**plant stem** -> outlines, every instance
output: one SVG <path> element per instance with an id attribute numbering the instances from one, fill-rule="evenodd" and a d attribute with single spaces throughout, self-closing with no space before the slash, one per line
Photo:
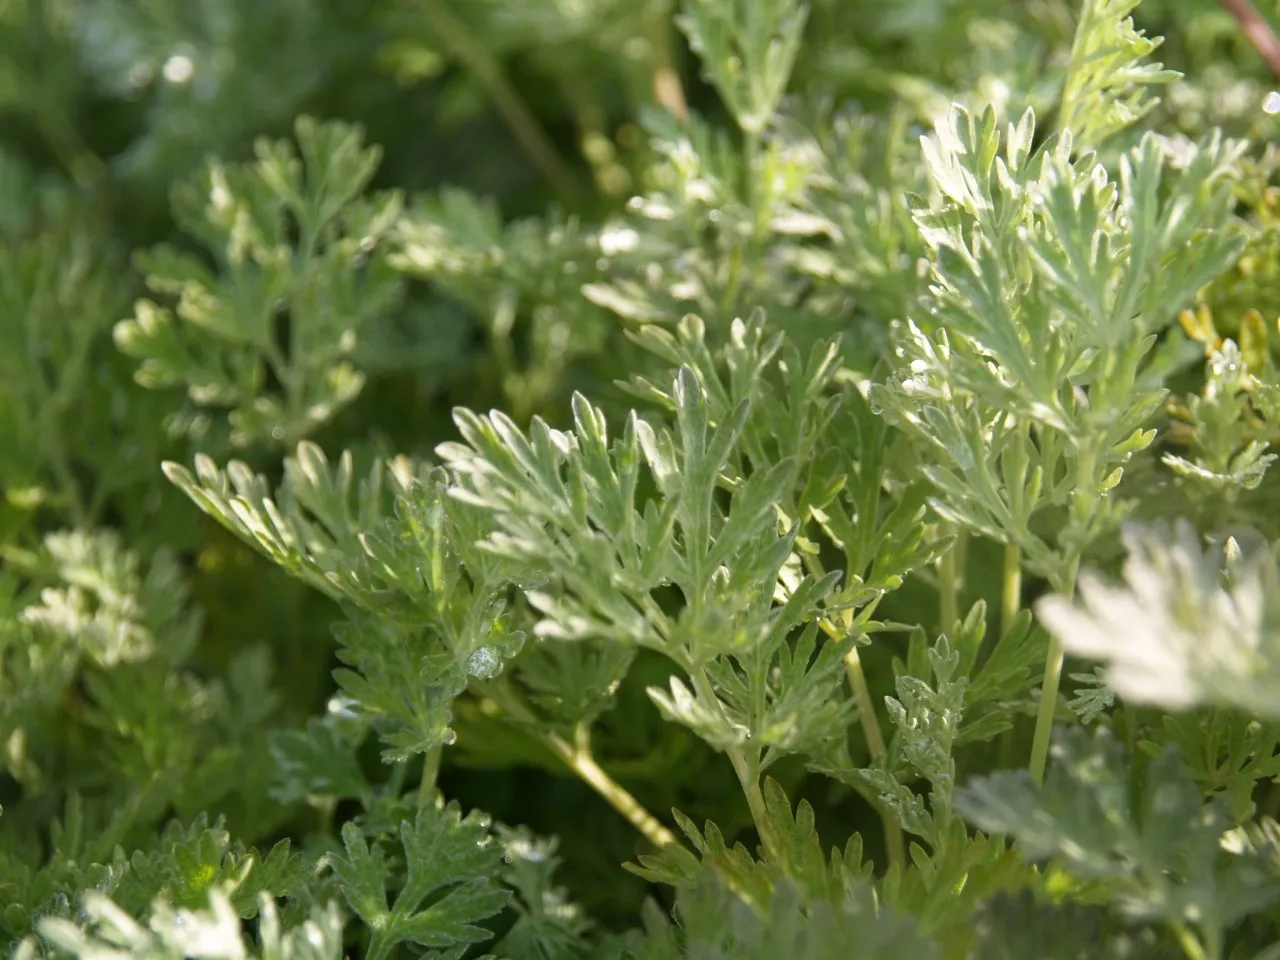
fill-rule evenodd
<path id="1" fill-rule="evenodd" d="M 745 796 L 756 828 L 766 849 L 771 849 L 774 845 L 768 825 L 767 811 L 755 766 L 742 748 L 736 745 L 725 748 Z M 704 668 L 699 666 L 689 671 L 697 693 L 723 717 L 727 719 L 722 704 L 716 695 Z"/>
<path id="2" fill-rule="evenodd" d="M 327 838 L 335 838 L 334 819 L 338 802 L 337 798 L 327 797 L 319 801 L 316 807 L 316 814 L 320 822 L 320 832 Z"/>
<path id="3" fill-rule="evenodd" d="M 1017 544 L 1009 543 L 1004 546 L 1003 564 L 1001 615 L 1001 631 L 1002 635 L 1009 630 L 1020 609 L 1022 584 L 1021 551 Z"/>
<path id="4" fill-rule="evenodd" d="M 772 836 L 768 826 L 767 810 L 759 780 L 752 770 L 752 766 L 744 751 L 737 747 L 731 747 L 727 752 L 743 789 L 755 825 L 766 848 L 773 847 Z"/>
<path id="5" fill-rule="evenodd" d="M 1056 635 L 1051 635 L 1043 674 L 1041 695 L 1028 770 L 1036 783 L 1043 782 L 1055 715 L 1064 657 L 1064 649 L 1060 640 Z M 1078 554 L 1070 563 L 1059 593 L 1069 599 L 1073 594 L 1079 561 Z"/>
<path id="6" fill-rule="evenodd" d="M 1068 600 L 1073 598 L 1082 556 L 1086 548 L 1101 493 L 1096 475 L 1103 436 L 1095 435 L 1080 447 L 1077 473 L 1081 479 L 1072 494 L 1069 523 L 1076 529 L 1065 552 L 1062 566 L 1050 579 L 1057 594 Z M 1029 771 L 1036 784 L 1043 781 L 1052 733 L 1065 650 L 1057 635 L 1050 637 L 1042 683 L 1041 695 L 1029 764 Z"/>
<path id="7" fill-rule="evenodd" d="M 365 960 L 383 960 L 390 955 L 396 941 L 388 940 L 382 930 L 374 930 L 367 950 L 365 954 Z"/>
<path id="8" fill-rule="evenodd" d="M 856 647 L 845 656 L 846 672 L 857 702 L 860 717 L 866 737 L 869 751 L 873 760 L 879 760 L 887 755 L 887 749 L 871 699 L 869 688 Z M 905 868 L 905 846 L 901 828 L 891 812 L 877 805 L 880 809 L 888 858 L 891 867 Z"/>
<path id="9" fill-rule="evenodd" d="M 870 692 L 857 649 L 855 648 L 846 653 L 845 662 L 847 675 L 858 702 L 860 714 L 867 740 L 869 750 L 873 758 L 878 759 L 886 755 L 887 751 L 874 709 L 872 708 Z"/>
<path id="10" fill-rule="evenodd" d="M 1060 640 L 1055 636 L 1051 636 L 1042 683 L 1042 689 L 1033 741 L 1029 770 L 1034 781 L 1038 784 L 1042 782 L 1044 777 L 1055 714 L 1064 653 Z"/>
<path id="11" fill-rule="evenodd" d="M 424 758 L 424 765 L 419 786 L 419 794 L 418 803 L 419 807 L 425 806 L 431 799 L 435 791 L 435 787 L 441 763 L 442 749 L 441 745 L 436 745 L 427 751 Z"/>
<path id="12" fill-rule="evenodd" d="M 946 551 L 940 560 L 939 579 L 940 628 L 942 633 L 951 634 L 959 618 L 958 614 L 959 576 L 958 551 L 961 547 L 958 537 Z M 950 525 L 945 525 L 944 534 L 950 532 Z"/>
<path id="13" fill-rule="evenodd" d="M 1246 37 L 1276 76 L 1280 77 L 1280 41 L 1268 22 L 1248 0 L 1220 0 L 1221 4 L 1239 23 Z"/>
<path id="14" fill-rule="evenodd" d="M 590 745 L 590 729 L 584 724 L 579 724 L 575 731 L 575 743 L 571 745 L 556 733 L 542 731 L 536 735 L 564 764 L 620 813 L 648 839 L 656 845 L 661 846 L 677 842 L 674 834 L 652 815 L 622 786 L 606 773 L 594 758 Z M 486 688 L 496 706 L 515 720 L 531 725 L 537 724 L 537 716 L 509 684 L 500 683 Z"/>
<path id="15" fill-rule="evenodd" d="M 575 199 L 579 193 L 575 176 L 531 111 L 506 77 L 497 61 L 444 0 L 417 0 L 431 26 L 482 87 L 523 149 L 538 167 L 555 190 L 565 199 Z"/>
<path id="16" fill-rule="evenodd" d="M 590 786 L 654 845 L 660 847 L 677 843 L 675 835 L 643 807 L 634 797 L 603 770 L 593 757 L 589 742 L 589 727 L 580 723 L 575 732 L 575 744 L 571 745 L 557 734 L 546 734 L 543 739 L 555 754 L 586 783 Z"/>
<path id="17" fill-rule="evenodd" d="M 845 656 L 846 674 L 855 697 L 869 752 L 873 761 L 887 756 L 887 748 L 878 720 L 858 651 L 856 645 Z M 867 792 L 863 796 L 879 811 L 884 829 L 886 849 L 890 865 L 905 868 L 906 858 L 904 839 L 900 826 L 890 811 Z M 839 615 L 842 622 L 842 628 L 825 617 L 818 622 L 828 636 L 837 641 L 847 636 L 853 628 L 853 610 L 844 610 Z M 826 572 L 819 558 L 807 553 L 803 561 L 811 574 L 820 579 Z M 879 602 L 878 596 L 864 608 L 864 613 L 869 616 Z"/>
<path id="18" fill-rule="evenodd" d="M 1192 931 L 1188 928 L 1184 922 L 1179 920 L 1171 922 L 1171 928 L 1175 935 L 1186 956 L 1191 960 L 1210 960 L 1210 955 Z"/>

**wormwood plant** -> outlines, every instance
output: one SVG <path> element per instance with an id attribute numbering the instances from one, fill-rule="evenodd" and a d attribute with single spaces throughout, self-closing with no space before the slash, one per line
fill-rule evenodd
<path id="1" fill-rule="evenodd" d="M 146 53 L 141 31 L 101 8 L 39 3 L 0 14 L 0 44 L 24 35 L 85 75 L 26 103 L 68 179 L 5 158 L 0 233 L 0 929 L 15 957 L 598 959 L 1280 958 L 1280 502 L 1271 468 L 1280 402 L 1277 314 L 1274 122 L 1222 110 L 1224 80 L 1188 80 L 1152 60 L 1159 42 L 1134 25 L 1135 0 L 1017 5 L 914 2 L 853 11 L 833 0 L 700 0 L 600 3 L 417 0 L 369 15 L 399 35 L 376 56 L 403 83 L 439 82 L 443 104 L 483 98 L 563 206 L 521 219 L 462 186 L 408 193 L 360 125 L 310 116 L 178 178 L 170 195 L 174 230 L 135 255 L 136 284 L 108 212 L 140 179 L 170 177 L 180 86 L 205 82 L 189 109 L 233 96 L 244 59 L 279 25 L 235 3 L 202 5 L 186 31 L 152 9 L 144 25 L 171 54 Z M 136 144 L 106 165 L 67 120 L 77 82 L 145 89 L 160 69 L 166 83 Z M 566 155 L 508 71 L 514 63 L 565 98 L 583 163 Z M 1204 12 L 1166 21 L 1180 58 L 1196 65 L 1200 28 L 1226 29 Z M 299 114 L 308 78 L 276 89 L 276 111 Z M 316 37 L 335 13 L 317 1 L 293 11 Z M 29 72 L 15 52 L 5 77 L 20 92 Z M 1235 82 L 1261 104 L 1262 86 L 1242 67 Z"/>

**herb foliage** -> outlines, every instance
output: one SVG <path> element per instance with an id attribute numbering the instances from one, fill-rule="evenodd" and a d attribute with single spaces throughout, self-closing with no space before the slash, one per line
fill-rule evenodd
<path id="1" fill-rule="evenodd" d="M 0 805 L 0 935 L 16 957 L 538 960 L 1121 957 L 1280 958 L 1280 505 L 1271 451 L 1280 414 L 1276 93 L 1227 12 L 1192 0 L 849 4 L 831 0 L 313 0 L 143 5 L 46 0 L 0 10 Z"/>

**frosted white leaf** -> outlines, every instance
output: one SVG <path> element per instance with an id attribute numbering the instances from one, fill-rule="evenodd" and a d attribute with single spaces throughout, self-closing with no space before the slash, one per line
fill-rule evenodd
<path id="1" fill-rule="evenodd" d="M 81 924 L 60 918 L 43 920 L 38 927 L 43 938 L 63 953 L 82 960 L 248 960 L 261 956 L 265 960 L 339 960 L 342 955 L 343 918 L 335 903 L 313 909 L 310 918 L 300 925 L 283 930 L 274 902 L 265 893 L 259 898 L 261 953 L 252 950 L 245 939 L 240 918 L 230 902 L 226 889 L 214 889 L 206 907 L 199 910 L 177 909 L 158 899 L 145 926 L 103 895 L 93 891 L 84 894 Z M 18 955 L 37 956 L 32 948 Z"/>
<path id="2" fill-rule="evenodd" d="M 1164 526 L 1127 528 L 1125 538 L 1128 554 L 1120 584 L 1089 571 L 1080 576 L 1077 601 L 1051 595 L 1035 605 L 1038 618 L 1071 654 L 1103 662 L 1106 683 L 1126 700 L 1180 710 L 1200 704 L 1232 705 L 1270 716 L 1280 715 L 1280 597 L 1275 558 L 1265 547 L 1230 559 L 1222 549 L 1204 551 L 1190 525 L 1181 521 L 1173 531 Z"/>

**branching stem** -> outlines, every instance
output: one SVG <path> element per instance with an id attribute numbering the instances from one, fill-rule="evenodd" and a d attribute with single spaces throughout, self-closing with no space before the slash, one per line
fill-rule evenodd
<path id="1" fill-rule="evenodd" d="M 741 746 L 727 746 L 725 751 L 731 762 L 747 801 L 755 826 L 766 849 L 772 849 L 774 845 L 768 823 L 766 806 L 759 782 L 758 763 L 751 760 Z M 721 716 L 725 717 L 723 706 L 717 696 L 704 668 L 698 667 L 692 670 L 690 674 L 698 696 L 715 709 Z"/>
<path id="2" fill-rule="evenodd" d="M 590 728 L 583 723 L 576 727 L 573 745 L 553 732 L 539 732 L 537 736 L 555 756 L 643 834 L 646 838 L 659 847 L 677 842 L 674 834 L 659 821 L 628 791 L 610 776 L 595 760 L 590 744 Z M 536 715 L 509 684 L 500 682 L 489 688 L 495 706 L 513 719 L 531 726 L 537 722 Z"/>
<path id="3" fill-rule="evenodd" d="M 655 846 L 661 847 L 678 842 L 674 834 L 643 807 L 631 794 L 604 771 L 595 760 L 590 748 L 589 729 L 585 724 L 580 724 L 575 731 L 575 743 L 571 745 L 557 734 L 548 734 L 543 738 L 553 753 L 591 787 Z"/>
<path id="4" fill-rule="evenodd" d="M 869 753 L 874 762 L 887 756 L 887 747 L 880 727 L 869 687 L 856 645 L 845 656 L 846 675 L 855 698 Z M 864 794 L 869 803 L 880 812 L 890 866 L 905 868 L 906 858 L 904 838 L 896 817 L 872 796 Z M 839 614 L 840 625 L 825 617 L 819 621 L 820 628 L 832 639 L 838 641 L 849 635 L 853 627 L 853 611 L 845 610 Z M 821 578 L 824 574 L 823 564 L 815 555 L 807 554 L 804 561 L 811 574 Z M 863 610 L 867 616 L 879 602 L 878 597 Z"/>

